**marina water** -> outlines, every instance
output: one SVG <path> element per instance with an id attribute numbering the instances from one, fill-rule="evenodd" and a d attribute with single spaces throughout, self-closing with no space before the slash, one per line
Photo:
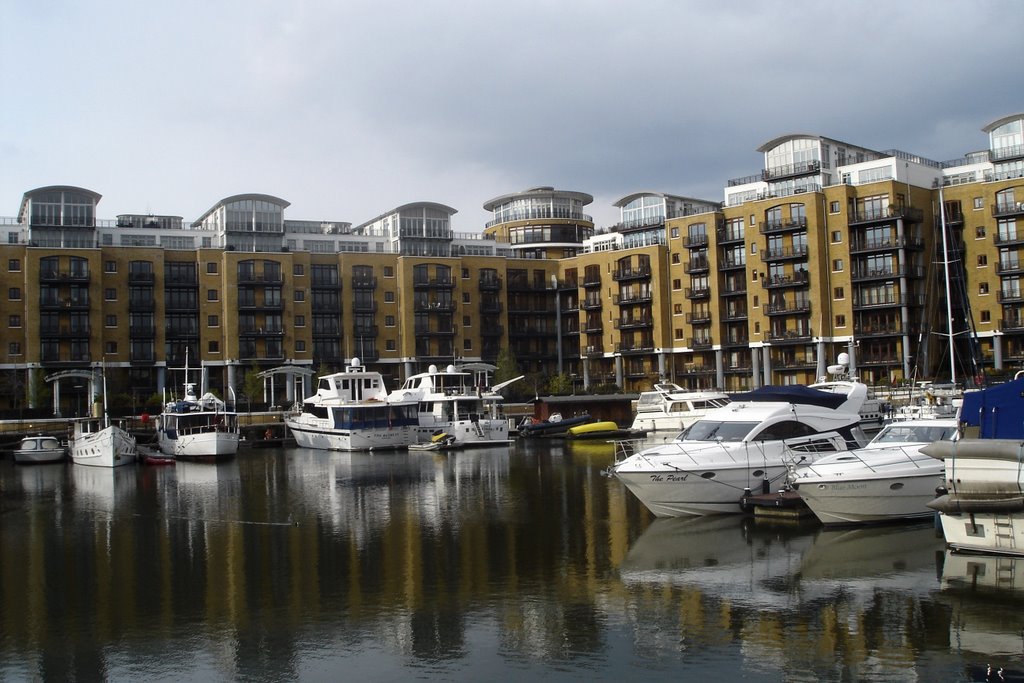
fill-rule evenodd
<path id="1" fill-rule="evenodd" d="M 655 520 L 617 481 L 601 474 L 615 460 L 607 443 L 525 440 L 507 447 L 432 453 L 341 453 L 292 448 L 243 450 L 231 461 L 106 469 L 67 465 L 16 466 L 8 455 L 0 465 L 0 680 L 290 681 L 519 680 L 986 681 L 986 665 L 1013 675 L 1024 668 L 1024 560 L 950 554 L 931 523 L 828 531 L 812 523 L 770 524 L 734 516 Z"/>

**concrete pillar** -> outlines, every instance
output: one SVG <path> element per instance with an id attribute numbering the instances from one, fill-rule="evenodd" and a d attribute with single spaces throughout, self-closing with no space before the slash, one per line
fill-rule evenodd
<path id="1" fill-rule="evenodd" d="M 590 385 L 589 360 L 584 359 L 583 364 L 583 385 L 584 389 L 588 388 Z"/>
<path id="2" fill-rule="evenodd" d="M 764 386 L 770 386 L 772 383 L 772 378 L 771 355 L 770 356 L 771 347 L 769 346 L 762 347 L 763 359 L 763 378 Z"/>
<path id="3" fill-rule="evenodd" d="M 623 369 L 623 360 L 622 356 L 616 356 L 614 360 L 615 360 L 615 369 L 616 383 L 620 388 L 624 388 Z"/>
<path id="4" fill-rule="evenodd" d="M 761 386 L 760 357 L 760 348 L 751 347 L 750 352 L 752 363 L 752 388 L 758 388 Z"/>
<path id="5" fill-rule="evenodd" d="M 824 377 L 827 372 L 827 366 L 825 354 L 825 341 L 820 339 L 817 343 L 816 376 L 815 377 L 816 381 Z"/>
<path id="6" fill-rule="evenodd" d="M 53 410 L 55 417 L 61 417 L 62 415 L 60 408 L 60 380 L 52 382 L 53 388 Z M 36 407 L 34 400 L 30 405 L 30 407 Z M 35 369 L 30 369 L 30 373 L 34 373 Z M 32 379 L 30 375 L 30 387 Z"/>
<path id="7" fill-rule="evenodd" d="M 228 397 L 237 396 L 236 389 L 236 368 L 235 364 L 229 361 L 227 364 L 227 385 L 225 388 L 225 401 Z"/>
<path id="8" fill-rule="evenodd" d="M 166 390 L 166 366 L 158 366 L 156 369 L 156 383 L 157 391 L 163 396 Z"/>
<path id="9" fill-rule="evenodd" d="M 658 371 L 659 379 L 662 379 L 666 377 L 666 357 L 667 353 L 663 351 L 657 355 L 658 365 Z"/>
<path id="10" fill-rule="evenodd" d="M 724 370 L 724 353 L 722 349 L 717 349 L 715 352 L 716 368 L 716 387 L 719 389 L 724 389 L 725 385 Z"/>

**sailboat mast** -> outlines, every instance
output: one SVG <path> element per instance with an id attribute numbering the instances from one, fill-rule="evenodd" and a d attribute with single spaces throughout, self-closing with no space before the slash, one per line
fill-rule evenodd
<path id="1" fill-rule="evenodd" d="M 944 277 L 949 344 L 949 351 L 951 382 L 956 385 L 954 337 L 951 290 L 949 270 L 949 263 L 946 220 L 945 215 L 945 209 L 941 179 L 939 185 L 939 208 L 943 253 L 943 271 Z"/>

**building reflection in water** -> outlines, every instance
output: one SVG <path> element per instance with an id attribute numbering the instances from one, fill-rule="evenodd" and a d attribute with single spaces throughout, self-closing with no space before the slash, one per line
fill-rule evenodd
<path id="1" fill-rule="evenodd" d="M 945 680 L 986 658 L 1001 658 L 1009 669 L 1021 657 L 1019 620 L 986 621 L 985 596 L 946 576 L 961 559 L 945 555 L 931 525 L 835 531 L 810 526 L 766 526 L 736 517 L 654 520 L 619 483 L 600 474 L 614 458 L 610 444 L 534 443 L 440 454 L 347 454 L 295 449 L 244 452 L 228 462 L 102 470 L 64 465 L 23 468 L 0 462 L 3 515 L 0 530 L 0 678 L 236 678 L 271 680 L 331 677 L 340 671 L 372 677 L 478 678 L 485 675 L 608 678 L 646 674 L 708 676 L 727 670 L 753 680 L 906 678 Z M 1006 573 L 994 567 L 984 578 Z"/>

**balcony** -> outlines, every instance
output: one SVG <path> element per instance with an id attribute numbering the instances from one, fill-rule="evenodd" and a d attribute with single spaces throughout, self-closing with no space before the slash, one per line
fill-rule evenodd
<path id="1" fill-rule="evenodd" d="M 745 241 L 744 231 L 741 229 L 731 229 L 723 227 L 716 230 L 716 235 L 717 243 L 721 245 Z"/>
<path id="2" fill-rule="evenodd" d="M 639 266 L 637 267 L 631 267 L 619 268 L 613 271 L 613 280 L 618 281 L 622 281 L 644 279 L 650 279 L 652 272 L 650 266 Z"/>
<path id="3" fill-rule="evenodd" d="M 90 325 L 45 325 L 40 327 L 39 333 L 41 338 L 50 339 L 59 339 L 88 338 L 90 334 Z"/>
<path id="4" fill-rule="evenodd" d="M 806 230 L 807 226 L 807 219 L 805 215 L 787 220 L 766 220 L 759 224 L 759 232 L 764 235 L 776 234 L 800 230 Z"/>
<path id="5" fill-rule="evenodd" d="M 684 294 L 687 299 L 701 299 L 710 298 L 710 294 L 711 292 L 710 287 L 705 287 L 701 288 L 687 288 L 684 290 Z"/>
<path id="6" fill-rule="evenodd" d="M 788 178 L 814 174 L 820 172 L 820 161 L 815 160 L 813 161 L 803 162 L 792 164 L 787 164 L 768 168 L 762 171 L 761 179 L 765 181 L 774 181 Z"/>
<path id="7" fill-rule="evenodd" d="M 283 311 L 284 307 L 283 302 L 279 299 L 270 299 L 269 301 L 265 299 L 262 303 L 257 303 L 254 298 L 249 298 L 245 299 L 240 299 L 238 303 L 238 311 Z M 137 309 L 133 306 L 130 310 L 146 310 L 144 309 Z"/>
<path id="8" fill-rule="evenodd" d="M 259 326 L 245 325 L 238 328 L 237 332 L 241 338 L 281 338 L 284 334 L 283 328 L 277 327 L 263 327 Z"/>
<path id="9" fill-rule="evenodd" d="M 924 295 L 895 295 L 882 297 L 854 296 L 852 303 L 854 310 L 873 308 L 895 307 L 906 306 L 916 306 L 923 305 L 924 301 Z"/>
<path id="10" fill-rule="evenodd" d="M 272 272 L 270 273 L 257 274 L 255 273 L 241 273 L 238 275 L 237 282 L 238 285 L 283 285 L 283 275 L 279 272 Z"/>
<path id="11" fill-rule="evenodd" d="M 683 246 L 690 249 L 698 248 L 707 246 L 708 242 L 708 236 L 706 233 L 700 234 L 689 235 L 683 238 Z"/>
<path id="12" fill-rule="evenodd" d="M 587 334 L 603 334 L 603 323 L 600 321 L 587 321 L 583 324 L 582 331 Z"/>
<path id="13" fill-rule="evenodd" d="M 724 257 L 719 259 L 718 264 L 718 270 L 723 271 L 741 269 L 745 269 L 746 265 L 745 258 L 740 259 Z"/>
<path id="14" fill-rule="evenodd" d="M 40 271 L 39 280 L 42 283 L 88 283 L 90 280 L 90 275 L 88 271 L 79 271 L 65 272 L 45 269 Z"/>
<path id="15" fill-rule="evenodd" d="M 454 336 L 455 333 L 454 328 L 442 329 L 424 324 L 414 326 L 414 333 L 419 337 L 441 336 L 445 337 Z M 366 334 L 365 336 L 374 336 L 372 335 Z M 355 336 L 359 336 L 357 332 Z"/>
<path id="16" fill-rule="evenodd" d="M 481 277 L 478 281 L 478 287 L 479 291 L 500 291 L 502 287 L 502 277 Z"/>
<path id="17" fill-rule="evenodd" d="M 919 266 L 910 266 L 903 265 L 893 268 L 881 268 L 871 269 L 859 267 L 854 267 L 851 272 L 851 280 L 854 282 L 861 282 L 875 280 L 888 280 L 905 277 L 918 278 L 923 277 L 924 273 L 923 268 Z"/>
<path id="18" fill-rule="evenodd" d="M 645 316 L 642 317 L 626 319 L 621 319 L 614 321 L 614 329 L 621 330 L 648 328 L 653 327 L 653 318 Z"/>
<path id="19" fill-rule="evenodd" d="M 1011 160 L 1019 158 L 1024 158 L 1024 145 L 1010 145 L 989 150 L 989 157 L 990 161 L 994 162 Z"/>
<path id="20" fill-rule="evenodd" d="M 601 286 L 602 282 L 600 275 L 594 276 L 588 275 L 584 277 L 583 286 L 585 288 L 598 288 Z"/>
<path id="21" fill-rule="evenodd" d="M 140 285 L 151 284 L 155 283 L 155 274 L 152 272 L 129 272 L 128 279 L 129 284 L 136 284 Z"/>
<path id="22" fill-rule="evenodd" d="M 508 280 L 507 290 L 510 292 L 544 292 L 548 290 L 547 283 L 542 280 L 532 282 L 528 279 L 524 277 L 515 277 Z"/>
<path id="23" fill-rule="evenodd" d="M 762 280 L 762 286 L 767 289 L 778 289 L 792 287 L 805 287 L 809 282 L 809 275 L 806 271 L 802 272 L 799 271 L 791 275 L 764 277 Z"/>
<path id="24" fill-rule="evenodd" d="M 747 334 L 728 334 L 723 341 L 723 346 L 747 346 L 749 343 L 749 338 Z"/>
<path id="25" fill-rule="evenodd" d="M 355 338 L 364 337 L 377 337 L 379 333 L 379 327 L 376 325 L 370 324 L 372 325 L 356 325 L 353 330 L 353 335 Z"/>
<path id="26" fill-rule="evenodd" d="M 810 330 L 794 329 L 796 330 L 786 330 L 773 332 L 769 332 L 766 336 L 768 341 L 774 343 L 805 343 L 811 340 L 812 335 Z"/>
<path id="27" fill-rule="evenodd" d="M 1014 232 L 997 233 L 993 237 L 994 244 L 1001 246 L 1007 246 L 1024 244 L 1024 232 L 1018 234 L 1015 230 Z"/>
<path id="28" fill-rule="evenodd" d="M 999 262 L 996 266 L 996 273 L 1000 275 L 1020 274 L 1024 272 L 1024 265 L 1018 260 L 1008 260 Z"/>
<path id="29" fill-rule="evenodd" d="M 555 325 L 528 325 L 516 324 L 510 326 L 508 332 L 509 337 L 523 337 L 532 338 L 542 336 L 557 336 L 557 331 Z"/>
<path id="30" fill-rule="evenodd" d="M 730 310 L 726 309 L 722 316 L 722 320 L 725 322 L 738 322 L 748 319 L 748 312 L 744 309 Z"/>
<path id="31" fill-rule="evenodd" d="M 583 310 L 598 310 L 602 308 L 602 300 L 599 298 L 587 298 L 582 302 L 581 306 Z"/>
<path id="32" fill-rule="evenodd" d="M 849 214 L 848 221 L 849 226 L 865 224 L 889 222 L 896 219 L 901 219 L 907 223 L 919 223 L 923 221 L 923 211 L 914 207 L 889 206 L 884 208 L 859 208 Z"/>
<path id="33" fill-rule="evenodd" d="M 808 254 L 808 249 L 807 245 L 800 245 L 789 247 L 780 247 L 773 249 L 765 249 L 761 251 L 761 259 L 765 262 L 800 259 L 806 259 Z"/>
<path id="34" fill-rule="evenodd" d="M 854 333 L 859 337 L 869 337 L 903 335 L 903 327 L 900 322 L 896 321 L 888 324 L 872 324 L 868 325 L 854 324 Z"/>
<path id="35" fill-rule="evenodd" d="M 685 319 L 687 324 L 703 324 L 710 323 L 712 318 L 710 311 L 698 311 L 696 312 L 691 312 L 686 314 Z"/>
<path id="36" fill-rule="evenodd" d="M 354 300 L 352 306 L 353 312 L 364 313 L 373 313 L 377 311 L 377 302 L 372 300 Z"/>
<path id="37" fill-rule="evenodd" d="M 688 339 L 688 347 L 694 349 L 706 349 L 712 347 L 712 340 L 710 336 L 701 336 Z"/>
<path id="38" fill-rule="evenodd" d="M 436 313 L 451 312 L 455 311 L 456 305 L 454 301 L 433 301 L 417 299 L 414 302 L 414 312 L 432 312 Z M 360 311 L 364 310 L 354 306 L 353 310 Z"/>
<path id="39" fill-rule="evenodd" d="M 784 302 L 773 304 L 768 304 L 764 306 L 765 313 L 770 316 L 777 315 L 808 314 L 811 309 L 811 305 L 810 301 L 795 301 L 791 302 Z"/>
<path id="40" fill-rule="evenodd" d="M 773 368 L 783 370 L 792 370 L 814 368 L 818 362 L 814 356 L 798 355 L 800 356 L 789 356 L 773 360 Z"/>
<path id="41" fill-rule="evenodd" d="M 1014 330 L 1012 331 L 1024 330 L 1024 317 L 1013 317 L 999 320 L 999 329 L 1005 331 Z"/>
<path id="42" fill-rule="evenodd" d="M 430 278 L 422 277 L 414 277 L 413 284 L 414 289 L 451 289 L 455 286 L 451 277 Z"/>
<path id="43" fill-rule="evenodd" d="M 870 252 L 889 251 L 905 248 L 919 248 L 923 247 L 923 243 L 922 239 L 917 237 L 897 236 L 883 239 L 852 239 L 850 245 L 850 254 Z"/>
<path id="44" fill-rule="evenodd" d="M 368 290 L 374 290 L 377 286 L 377 278 L 374 276 L 355 275 L 352 277 L 351 284 L 353 289 Z"/>
<path id="45" fill-rule="evenodd" d="M 504 328 L 502 325 L 490 324 L 482 325 L 480 333 L 482 337 L 504 337 Z"/>
<path id="46" fill-rule="evenodd" d="M 583 355 L 588 358 L 592 358 L 603 357 L 604 353 L 602 346 L 590 345 L 583 348 Z"/>
<path id="47" fill-rule="evenodd" d="M 1000 290 L 997 294 L 997 301 L 1000 303 L 1011 303 L 1024 302 L 1024 296 L 1020 290 Z"/>
<path id="48" fill-rule="evenodd" d="M 720 296 L 727 297 L 745 295 L 747 292 L 747 286 L 745 280 L 738 283 L 725 283 L 720 290 Z"/>
<path id="49" fill-rule="evenodd" d="M 156 335 L 156 326 L 153 324 L 138 324 L 129 326 L 129 336 L 134 339 L 143 338 L 154 338 Z M 198 330 L 191 330 L 191 335 L 185 335 L 177 333 L 173 328 L 167 331 L 167 338 L 180 338 L 183 336 L 191 336 L 198 337 Z"/>
<path id="50" fill-rule="evenodd" d="M 696 273 L 705 273 L 709 271 L 709 262 L 707 258 L 695 258 L 689 260 L 684 267 L 684 272 L 689 274 Z"/>
<path id="51" fill-rule="evenodd" d="M 620 342 L 615 345 L 615 352 L 622 354 L 630 354 L 649 353 L 653 352 L 655 347 L 652 342 Z"/>
<path id="52" fill-rule="evenodd" d="M 652 296 L 650 292 L 640 292 L 634 293 L 617 294 L 613 296 L 613 303 L 617 305 L 630 305 L 646 303 L 650 303 L 652 300 Z"/>
<path id="53" fill-rule="evenodd" d="M 479 310 L 481 314 L 500 314 L 503 310 L 503 304 L 499 301 L 490 301 L 482 300 L 479 305 Z"/>

